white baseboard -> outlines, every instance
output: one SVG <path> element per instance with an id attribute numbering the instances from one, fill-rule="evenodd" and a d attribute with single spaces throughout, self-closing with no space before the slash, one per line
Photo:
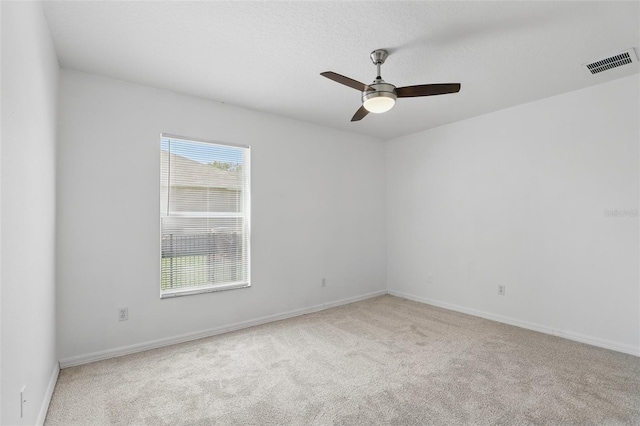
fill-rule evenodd
<path id="1" fill-rule="evenodd" d="M 57 381 L 60 369 L 59 363 L 56 363 L 53 370 L 44 398 L 42 402 L 41 407 L 36 424 L 38 426 L 44 425 L 46 417 Z"/>
<path id="2" fill-rule="evenodd" d="M 127 346 L 67 358 L 60 360 L 60 368 L 65 368 L 89 363 L 157 348 L 176 344 L 208 337 L 255 326 L 311 313 L 359 301 L 387 294 L 387 289 L 361 295 L 316 305 L 291 311 L 218 327 L 197 332 L 185 334 Z"/>
<path id="3" fill-rule="evenodd" d="M 640 347 L 636 347 L 629 345 L 565 330 L 559 330 L 533 323 L 499 315 L 489 313 L 448 303 L 409 294 L 393 290 L 388 290 L 388 294 L 430 305 L 479 317 L 535 331 L 560 337 L 575 341 L 640 357 Z"/>

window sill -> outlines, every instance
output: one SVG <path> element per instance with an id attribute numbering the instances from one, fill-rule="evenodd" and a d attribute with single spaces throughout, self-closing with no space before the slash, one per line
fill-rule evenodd
<path id="1" fill-rule="evenodd" d="M 163 291 L 160 295 L 160 299 L 165 299 L 184 296 L 221 291 L 245 288 L 250 287 L 250 283 L 246 282 L 235 282 L 237 283 L 232 283 L 199 287 L 197 288 L 180 289 Z"/>

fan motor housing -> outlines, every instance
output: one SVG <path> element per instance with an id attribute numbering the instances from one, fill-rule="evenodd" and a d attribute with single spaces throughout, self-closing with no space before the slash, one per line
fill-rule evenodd
<path id="1" fill-rule="evenodd" d="M 380 83 L 376 82 L 368 85 L 376 91 L 364 91 L 362 95 L 362 101 L 364 102 L 369 99 L 377 97 L 386 97 L 391 98 L 395 101 L 397 99 L 396 88 L 394 85 L 381 81 Z"/>

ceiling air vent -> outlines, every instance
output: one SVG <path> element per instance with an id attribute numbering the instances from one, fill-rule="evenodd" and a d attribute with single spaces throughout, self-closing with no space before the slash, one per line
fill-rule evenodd
<path id="1" fill-rule="evenodd" d="M 633 48 L 610 57 L 590 63 L 584 65 L 591 74 L 595 74 L 614 68 L 633 63 L 638 61 L 636 56 Z"/>

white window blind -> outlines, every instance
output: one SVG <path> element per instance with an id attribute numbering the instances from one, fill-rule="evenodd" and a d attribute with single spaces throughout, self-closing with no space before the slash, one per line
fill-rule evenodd
<path id="1" fill-rule="evenodd" d="M 161 298 L 212 291 L 246 287 L 250 285 L 250 147 L 200 141 L 166 134 L 161 134 L 161 194 L 160 201 L 161 237 Z"/>

